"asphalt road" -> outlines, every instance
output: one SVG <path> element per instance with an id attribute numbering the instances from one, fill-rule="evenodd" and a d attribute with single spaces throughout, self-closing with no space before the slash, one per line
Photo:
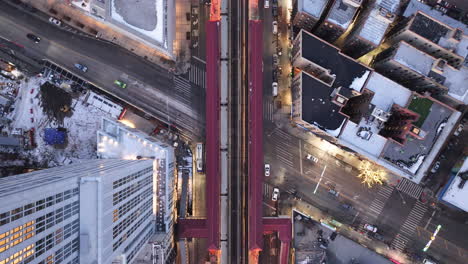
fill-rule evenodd
<path id="1" fill-rule="evenodd" d="M 40 13 L 32 15 L 19 10 L 3 2 L 0 2 L 0 36 L 24 46 L 27 51 L 38 59 L 47 59 L 75 73 L 94 85 L 153 116 L 166 123 L 173 125 L 187 133 L 187 137 L 194 139 L 202 138 L 204 134 L 204 116 L 200 114 L 204 106 L 204 90 L 198 87 L 192 88 L 189 84 L 176 86 L 173 74 L 163 68 L 148 62 L 114 45 L 94 39 L 72 33 L 57 27 L 41 18 Z M 42 38 L 41 42 L 37 44 L 26 38 L 26 33 L 32 33 Z M 83 73 L 73 67 L 76 62 L 86 65 L 89 69 L 87 73 Z M 124 81 L 128 84 L 126 89 L 122 89 L 112 84 L 117 79 Z"/>

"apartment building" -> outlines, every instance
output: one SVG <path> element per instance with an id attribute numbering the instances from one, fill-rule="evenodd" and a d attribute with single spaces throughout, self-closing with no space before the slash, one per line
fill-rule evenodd
<path id="1" fill-rule="evenodd" d="M 292 119 L 299 126 L 334 144 L 363 158 L 371 160 L 398 175 L 419 183 L 429 169 L 438 153 L 461 115 L 458 111 L 428 96 L 416 93 L 357 62 L 334 47 L 311 34 L 301 31 L 294 41 L 293 53 L 294 77 L 292 83 Z"/>
<path id="2" fill-rule="evenodd" d="M 357 19 L 353 28 L 350 33 L 346 38 L 343 45 L 342 52 L 354 58 L 358 58 L 373 50 L 381 44 L 384 39 L 384 37 L 390 26 L 395 21 L 396 15 L 400 7 L 400 0 L 372 0 L 367 3 Z"/>
<path id="3" fill-rule="evenodd" d="M 326 12 L 333 0 L 295 0 L 293 3 L 293 12 L 292 10 L 293 25 L 301 29 L 306 29 L 304 30 L 312 31 L 322 17 Z"/>
<path id="4" fill-rule="evenodd" d="M 358 11 L 362 4 L 362 0 L 335 0 L 329 11 L 326 15 L 323 21 L 320 25 L 314 32 L 314 34 L 325 40 L 330 43 L 334 42 L 344 34 L 350 27 L 355 18 L 358 13 Z"/>

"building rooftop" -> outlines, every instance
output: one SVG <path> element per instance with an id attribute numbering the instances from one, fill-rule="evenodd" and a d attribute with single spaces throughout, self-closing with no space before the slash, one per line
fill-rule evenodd
<path id="1" fill-rule="evenodd" d="M 454 111 L 446 106 L 430 98 L 427 98 L 413 93 L 408 109 L 420 115 L 419 119 L 414 124 L 421 129 L 420 135 L 424 138 L 417 138 L 411 134 L 407 134 L 407 140 L 405 144 L 401 145 L 394 142 L 390 142 L 382 154 L 383 158 L 392 163 L 413 174 L 416 174 L 424 161 L 431 151 L 434 145 L 438 140 L 445 127 L 448 127 L 448 121 Z M 445 142 L 445 138 L 441 139 Z"/>
<path id="2" fill-rule="evenodd" d="M 88 176 L 90 175 L 99 176 L 101 171 L 105 171 L 109 173 L 121 171 L 127 167 L 137 163 L 141 163 L 141 161 L 133 160 L 118 160 L 108 159 L 104 160 L 98 159 L 96 160 L 84 160 L 80 163 L 74 163 L 69 165 L 51 168 L 44 170 L 40 170 L 28 173 L 1 178 L 0 179 L 0 197 L 8 196 L 15 193 L 24 191 L 35 188 L 45 188 L 44 185 L 51 187 L 50 183 L 59 182 L 83 176 Z"/>
<path id="3" fill-rule="evenodd" d="M 369 41 L 375 45 L 379 45 L 383 39 L 388 28 L 392 21 L 386 19 L 382 16 L 380 11 L 376 8 L 371 11 L 367 19 L 359 29 L 358 36 L 365 40 Z"/>
<path id="4" fill-rule="evenodd" d="M 327 5 L 329 1 L 330 0 L 298 0 L 298 11 L 301 12 L 305 12 L 316 18 L 320 18 Z"/>
<path id="5" fill-rule="evenodd" d="M 417 12 L 414 19 L 410 26 L 410 30 L 431 41 L 438 44 L 441 38 L 446 36 L 449 31 L 450 33 L 451 28 L 444 24 L 440 23 L 428 16 L 422 13 Z"/>
<path id="6" fill-rule="evenodd" d="M 334 89 L 328 85 L 305 72 L 301 72 L 302 82 L 302 119 L 307 122 L 316 126 L 332 134 L 334 130 L 338 134 L 346 118 L 343 114 L 339 113 L 341 107 L 331 101 L 332 99 L 331 95 Z"/>
<path id="7" fill-rule="evenodd" d="M 335 80 L 331 86 L 335 88 L 342 87 L 347 91 L 346 87 L 360 92 L 371 70 L 348 56 L 341 53 L 339 49 L 321 40 L 315 36 L 303 30 L 302 31 L 302 57 L 319 66 L 330 70 L 330 75 L 335 75 Z M 347 93 L 343 91 L 339 93 Z M 322 52 L 317 52 L 319 50 Z"/>
<path id="8" fill-rule="evenodd" d="M 167 145 L 163 144 L 156 139 L 145 134 L 135 129 L 128 127 L 121 123 L 106 118 L 102 118 L 102 127 L 97 133 L 98 155 L 102 158 L 111 158 L 132 159 L 136 159 L 138 155 L 144 158 L 162 158 L 166 156 L 166 152 L 169 148 Z"/>
<path id="9" fill-rule="evenodd" d="M 347 4 L 342 1 L 344 0 L 336 0 L 333 4 L 330 10 L 326 19 L 326 21 L 327 21 L 339 26 L 344 29 L 347 29 L 351 23 L 358 9 L 358 8 Z"/>
<path id="10" fill-rule="evenodd" d="M 426 76 L 429 74 L 432 68 L 433 64 L 436 60 L 435 58 L 423 52 L 403 41 L 399 43 L 393 58 L 399 63 L 413 70 Z"/>
<path id="11" fill-rule="evenodd" d="M 376 6 L 384 8 L 390 12 L 392 13 L 396 13 L 397 12 L 399 7 L 400 7 L 400 0 L 377 0 L 376 2 Z"/>
<path id="12" fill-rule="evenodd" d="M 445 64 L 440 68 L 442 72 L 438 73 L 432 70 L 435 62 L 437 64 L 437 59 L 428 54 L 421 51 L 405 42 L 403 41 L 399 43 L 393 58 L 399 63 L 423 75 L 431 78 L 448 88 L 448 95 L 454 98 L 465 103 L 468 103 L 468 87 L 466 84 L 468 81 L 468 67 L 463 66 L 459 69 L 456 69 L 446 64 Z"/>
<path id="13" fill-rule="evenodd" d="M 408 17 L 414 14 L 419 11 L 421 11 L 439 21 L 443 23 L 448 25 L 453 28 L 457 28 L 461 29 L 464 33 L 466 35 L 468 35 L 468 26 L 461 22 L 441 13 L 439 10 L 434 9 L 431 7 L 417 0 L 411 0 L 403 13 L 403 17 Z"/>
<path id="14" fill-rule="evenodd" d="M 460 169 L 456 175 L 450 179 L 449 183 L 448 183 L 446 188 L 443 192 L 441 199 L 451 204 L 468 213 L 468 184 L 461 184 L 463 180 L 461 176 L 466 174 L 468 171 L 468 158 L 465 159 Z"/>
<path id="15" fill-rule="evenodd" d="M 366 153 L 367 156 L 373 156 L 374 158 L 378 158 L 383 150 L 388 139 L 380 135 L 379 134 L 382 124 L 377 118 L 372 117 L 372 113 L 375 109 L 379 109 L 385 112 L 389 112 L 394 103 L 403 107 L 408 103 L 412 93 L 406 88 L 376 72 L 373 72 L 369 78 L 365 88 L 374 93 L 373 94 L 368 111 L 365 115 L 366 118 L 361 118 L 360 122 L 356 123 L 348 121 L 339 138 L 343 141 L 351 148 L 361 153 Z"/>

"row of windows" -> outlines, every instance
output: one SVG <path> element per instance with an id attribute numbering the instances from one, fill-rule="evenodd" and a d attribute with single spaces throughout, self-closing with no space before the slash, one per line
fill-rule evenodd
<path id="1" fill-rule="evenodd" d="M 146 235 L 144 235 L 143 239 L 141 239 L 134 249 L 128 254 L 127 261 L 129 263 L 131 262 L 135 255 L 143 246 L 149 239 L 151 237 L 152 233 L 149 229 L 151 227 L 152 223 L 149 223 L 140 233 L 137 237 L 142 237 L 145 232 L 146 232 Z M 127 252 L 133 245 L 133 243 L 132 243 L 125 248 L 124 252 Z"/>
<path id="2" fill-rule="evenodd" d="M 153 170 L 152 166 L 148 168 L 147 168 L 122 178 L 118 180 L 113 182 L 113 189 L 115 189 L 121 186 L 138 178 L 152 171 Z"/>
<path id="3" fill-rule="evenodd" d="M 128 237 L 132 235 L 135 230 L 140 227 L 142 223 L 150 217 L 152 213 L 152 211 L 150 210 L 140 219 L 123 235 L 117 241 L 113 243 L 113 251 L 116 251 L 119 246 L 124 242 L 125 242 Z"/>
<path id="4" fill-rule="evenodd" d="M 140 195 L 136 196 L 118 208 L 113 211 L 113 222 L 115 222 L 133 208 L 137 205 L 143 200 L 151 196 L 152 189 L 151 185 L 150 187 L 143 191 Z"/>
<path id="5" fill-rule="evenodd" d="M 77 234 L 79 229 L 79 221 L 78 219 L 64 226 L 49 234 L 45 237 L 37 241 L 35 245 L 35 249 L 36 253 L 35 256 L 36 258 L 43 254 L 54 247 L 54 246 L 58 245 L 63 241 L 69 238 L 73 234 Z M 79 240 L 75 239 L 71 242 L 70 242 L 56 252 L 56 255 L 61 258 L 66 259 L 71 253 L 75 251 L 74 246 L 72 251 L 72 242 Z M 78 242 L 76 242 L 76 247 L 78 247 Z"/>
<path id="6" fill-rule="evenodd" d="M 78 188 L 74 188 L 48 197 L 25 205 L 12 210 L 0 214 L 0 226 L 4 225 L 28 215 L 35 213 L 44 209 L 68 199 L 78 194 L 79 192 Z"/>
<path id="7" fill-rule="evenodd" d="M 139 208 L 129 215 L 122 221 L 118 224 L 113 227 L 113 237 L 114 239 L 120 234 L 142 214 L 150 208 L 152 204 L 152 200 L 149 200 L 144 203 Z"/>
<path id="8" fill-rule="evenodd" d="M 31 226 L 34 224 L 34 220 L 29 222 L 1 234 L 0 235 L 0 252 L 2 252 L 30 238 L 35 235 L 34 230 L 34 226 Z"/>
<path id="9" fill-rule="evenodd" d="M 5 259 L 1 260 L 0 259 L 0 264 L 17 264 L 29 257 L 34 253 L 34 249 L 33 248 L 34 244 L 31 244 L 24 248 L 25 249 L 20 250 L 9 257 Z"/>
<path id="10" fill-rule="evenodd" d="M 113 194 L 113 204 L 114 206 L 129 197 L 136 192 L 140 190 L 148 185 L 151 185 L 152 179 L 152 175 L 149 176 L 123 189 Z"/>
<path id="11" fill-rule="evenodd" d="M 74 215 L 78 214 L 79 212 L 79 203 L 80 202 L 76 201 L 71 204 L 68 204 L 63 207 L 51 212 L 47 213 L 47 214 L 40 217 L 36 218 L 36 233 L 40 233 L 47 229 L 51 228 L 52 227 L 57 224 L 58 224 Z"/>

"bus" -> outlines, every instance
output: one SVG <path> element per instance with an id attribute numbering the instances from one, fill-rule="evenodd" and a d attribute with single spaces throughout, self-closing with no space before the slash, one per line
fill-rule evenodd
<path id="1" fill-rule="evenodd" d="M 203 143 L 197 143 L 196 148 L 196 152 L 195 154 L 196 158 L 196 162 L 197 172 L 202 172 L 204 171 L 203 166 L 204 168 L 203 163 L 204 156 L 203 149 Z"/>

